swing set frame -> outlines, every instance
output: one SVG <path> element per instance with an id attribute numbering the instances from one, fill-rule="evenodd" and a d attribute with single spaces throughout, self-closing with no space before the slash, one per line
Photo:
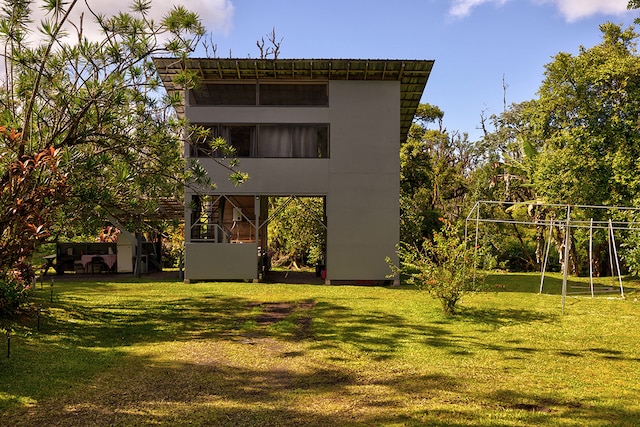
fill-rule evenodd
<path id="1" fill-rule="evenodd" d="M 543 203 L 538 201 L 516 202 L 478 201 L 470 211 L 465 220 L 465 241 L 469 242 L 469 225 L 475 223 L 475 247 L 477 251 L 479 240 L 479 224 L 486 223 L 509 224 L 542 227 L 549 229 L 543 263 L 541 267 L 540 294 L 543 290 L 545 273 L 548 263 L 553 227 L 564 227 L 563 268 L 562 293 L 562 313 L 564 314 L 566 297 L 570 294 L 590 294 L 593 298 L 597 292 L 610 292 L 612 288 L 608 287 L 604 290 L 598 289 L 594 286 L 593 277 L 593 231 L 598 229 L 607 230 L 607 236 L 612 277 L 617 276 L 621 298 L 625 297 L 618 253 L 616 247 L 615 230 L 640 231 L 640 220 L 618 220 L 612 218 L 614 213 L 630 213 L 635 217 L 640 215 L 640 208 L 597 205 L 578 205 Z M 569 264 L 568 260 L 572 242 L 571 235 L 571 229 L 589 229 L 589 269 L 590 285 L 587 291 L 568 292 L 567 285 Z M 488 216 L 483 216 L 483 207 L 486 212 L 488 207 L 497 205 L 505 207 L 505 211 L 519 207 L 539 207 L 560 214 L 564 213 L 564 218 L 554 217 L 528 221 L 511 218 L 507 219 Z M 598 217 L 607 219 L 594 220 L 593 216 L 588 220 L 572 218 L 572 215 L 581 210 L 606 211 Z M 476 267 L 474 262 L 474 272 Z"/>

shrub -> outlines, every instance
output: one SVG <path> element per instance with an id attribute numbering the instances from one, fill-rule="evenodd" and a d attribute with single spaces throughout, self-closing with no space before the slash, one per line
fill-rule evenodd
<path id="1" fill-rule="evenodd" d="M 31 276 L 32 270 L 29 266 L 25 265 L 23 269 L 8 272 L 0 276 L 0 318 L 4 317 L 12 313 L 24 303 L 27 301 L 30 284 L 34 281 Z"/>
<path id="2" fill-rule="evenodd" d="M 468 247 L 455 226 L 449 222 L 441 219 L 444 224 L 441 230 L 435 233 L 432 240 L 424 240 L 421 247 L 414 247 L 404 244 L 400 245 L 398 251 L 400 266 L 395 266 L 388 258 L 387 260 L 394 275 L 398 274 L 405 277 L 406 282 L 426 291 L 435 298 L 440 300 L 444 312 L 450 315 L 455 314 L 456 305 L 465 293 L 477 290 L 482 278 L 474 268 L 473 261 L 481 257 L 480 248 Z"/>

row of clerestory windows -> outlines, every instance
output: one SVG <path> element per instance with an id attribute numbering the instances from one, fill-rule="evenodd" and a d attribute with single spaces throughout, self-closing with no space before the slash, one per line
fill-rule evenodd
<path id="1" fill-rule="evenodd" d="M 236 83 L 210 83 L 204 82 L 189 91 L 189 105 L 194 106 L 328 106 L 329 102 L 328 86 L 327 82 L 299 83 L 266 83 L 258 82 Z"/>

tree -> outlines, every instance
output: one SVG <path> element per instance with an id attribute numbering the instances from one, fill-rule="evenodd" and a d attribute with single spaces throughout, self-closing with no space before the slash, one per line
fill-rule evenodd
<path id="1" fill-rule="evenodd" d="M 538 200 L 549 203 L 593 205 L 636 205 L 640 200 L 640 179 L 639 175 L 640 141 L 639 124 L 640 108 L 640 60 L 637 55 L 635 42 L 637 35 L 631 28 L 623 29 L 609 22 L 600 26 L 604 41 L 591 48 L 580 47 L 578 55 L 559 53 L 545 68 L 545 77 L 539 90 L 537 99 L 513 106 L 500 115 L 496 133 L 484 138 L 495 146 L 499 146 L 501 155 L 499 172 L 494 175 L 494 181 L 503 180 L 505 200 L 514 201 Z M 569 263 L 574 273 L 580 272 L 576 240 L 581 237 L 573 233 Z M 564 253 L 564 233 L 556 229 L 554 241 L 560 254 Z M 530 211 L 539 218 L 544 215 L 559 215 L 554 212 Z M 518 183 L 519 193 L 507 188 L 508 183 Z M 585 213 L 594 214 L 597 221 L 599 212 Z"/>
<path id="2" fill-rule="evenodd" d="M 269 199 L 269 211 L 278 216 L 271 220 L 268 226 L 269 246 L 273 264 L 290 266 L 296 269 L 306 265 L 312 265 L 323 262 L 324 250 L 326 238 L 326 230 L 323 225 L 324 211 L 324 200 L 319 197 L 295 197 L 291 198 L 279 197 L 274 197 Z"/>
<path id="3" fill-rule="evenodd" d="M 498 205 L 491 206 L 491 215 L 495 218 L 514 220 L 519 219 L 536 222 L 535 247 L 531 248 L 531 234 L 528 230 L 513 223 L 509 226 L 497 224 L 491 226 L 492 231 L 489 240 L 496 249 L 496 254 L 499 260 L 506 268 L 522 270 L 533 270 L 539 268 L 543 261 L 545 228 L 541 224 L 549 212 L 537 205 L 539 197 L 533 184 L 533 176 L 539 157 L 538 149 L 530 140 L 530 118 L 533 100 L 507 106 L 503 112 L 488 118 L 481 116 L 482 128 L 484 133 L 481 145 L 485 154 L 480 167 L 474 173 L 473 200 L 491 200 L 520 203 L 524 211 L 524 218 L 519 209 L 504 209 Z M 488 130 L 492 124 L 493 131 Z"/>
<path id="4" fill-rule="evenodd" d="M 471 176 L 479 158 L 478 145 L 468 140 L 468 135 L 457 132 L 449 133 L 443 126 L 444 112 L 437 107 L 429 104 L 419 104 L 416 113 L 416 118 L 410 129 L 407 140 L 401 147 L 400 157 L 401 161 L 401 193 L 400 197 L 401 215 L 401 241 L 419 245 L 424 238 L 431 238 L 433 231 L 439 227 L 438 217 L 445 216 L 453 222 L 463 215 L 467 196 L 470 188 Z M 430 124 L 436 124 L 438 129 L 429 129 Z"/>
<path id="5" fill-rule="evenodd" d="M 637 54 L 635 42 L 637 35 L 631 28 L 624 29 L 609 22 L 600 26 L 603 42 L 589 49 L 581 48 L 577 56 L 560 53 L 546 66 L 545 79 L 540 89 L 540 98 L 536 101 L 532 137 L 541 149 L 533 179 L 537 191 L 546 201 L 576 204 L 636 206 L 640 201 L 640 136 L 638 132 L 640 112 L 640 61 Z M 600 253 L 605 239 L 595 250 Z M 576 259 L 574 273 L 579 272 Z"/>
<path id="6" fill-rule="evenodd" d="M 59 169 L 56 150 L 52 147 L 32 155 L 24 154 L 18 159 L 2 164 L 6 169 L 6 178 L 0 188 L 0 205 L 2 209 L 0 216 L 0 257 L 3 269 L 0 276 L 0 316 L 15 309 L 26 300 L 28 286 L 34 281 L 34 273 L 27 262 L 38 242 L 48 234 L 45 225 L 54 221 L 52 217 L 55 213 L 48 207 L 57 204 L 67 193 L 66 175 Z M 20 133 L 0 127 L 0 137 L 4 146 L 12 146 L 21 137 Z"/>
<path id="7" fill-rule="evenodd" d="M 640 136 L 638 132 L 640 108 L 640 62 L 635 47 L 636 33 L 630 28 L 624 30 L 615 24 L 607 23 L 600 26 L 604 42 L 589 49 L 582 48 L 577 56 L 560 53 L 546 67 L 545 78 L 539 91 L 540 96 L 535 104 L 536 114 L 532 116 L 532 139 L 540 149 L 541 157 L 534 175 L 534 183 L 538 192 L 550 202 L 559 201 L 579 204 L 631 204 L 640 200 L 640 178 L 637 174 L 640 151 Z"/>
<path id="8" fill-rule="evenodd" d="M 144 216 L 157 211 L 157 198 L 176 194 L 184 183 L 203 177 L 203 171 L 196 166 L 185 169 L 181 156 L 185 123 L 173 118 L 168 107 L 182 101 L 178 95 L 163 96 L 158 93 L 159 82 L 151 59 L 152 55 L 166 53 L 182 59 L 192 51 L 204 32 L 198 16 L 182 7 L 175 7 L 159 22 L 150 19 L 151 0 L 133 0 L 130 13 L 120 12 L 110 17 L 93 12 L 87 1 L 88 15 L 100 26 L 101 40 L 92 41 L 83 33 L 83 22 L 70 22 L 69 18 L 78 1 L 43 0 L 40 5 L 48 13 L 35 34 L 30 24 L 32 0 L 5 0 L 0 12 L 0 39 L 4 45 L 2 52 L 5 74 L 0 95 L 0 121 L 4 134 L 0 141 L 0 184 L 2 208 L 0 227 L 0 284 L 23 288 L 34 274 L 29 262 L 36 243 L 51 235 L 52 230 L 62 230 L 75 220 L 90 224 L 106 212 L 138 224 Z M 186 69 L 181 77 L 185 85 L 195 84 L 194 74 Z M 37 35 L 41 41 L 32 46 L 28 41 Z"/>
<path id="9" fill-rule="evenodd" d="M 416 124 L 412 124 L 407 141 L 401 146 L 400 153 L 401 174 L 400 179 L 400 240 L 409 243 L 419 243 L 426 237 L 430 236 L 436 226 L 436 219 L 439 215 L 434 209 L 432 202 L 432 189 L 433 173 L 431 156 L 423 138 L 424 128 Z"/>

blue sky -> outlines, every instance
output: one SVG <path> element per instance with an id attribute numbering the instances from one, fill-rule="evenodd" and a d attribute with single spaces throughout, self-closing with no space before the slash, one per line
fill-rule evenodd
<path id="1" fill-rule="evenodd" d="M 506 92 L 507 104 L 533 99 L 543 79 L 544 67 L 559 52 L 577 53 L 580 45 L 588 47 L 599 43 L 601 39 L 599 24 L 609 21 L 629 26 L 638 15 L 638 11 L 626 12 L 626 0 L 621 0 L 615 8 L 616 0 L 577 0 L 574 9 L 562 10 L 559 3 L 528 0 L 455 2 L 446 0 L 397 0 L 393 1 L 347 0 L 304 1 L 300 0 L 234 0 L 230 25 L 214 31 L 213 37 L 218 47 L 219 56 L 256 57 L 260 54 L 254 42 L 275 27 L 278 38 L 282 38 L 280 58 L 435 59 L 435 65 L 421 101 L 439 106 L 445 112 L 444 125 L 450 131 L 467 132 L 473 140 L 480 137 L 480 115 L 484 110 L 486 115 L 500 113 L 503 108 L 503 79 L 508 86 Z M 457 16 L 455 6 L 461 7 Z"/>
<path id="2" fill-rule="evenodd" d="M 444 125 L 450 131 L 467 132 L 473 140 L 480 137 L 480 115 L 484 111 L 486 116 L 502 112 L 503 106 L 503 77 L 508 87 L 506 93 L 507 104 L 533 99 L 543 79 L 544 66 L 559 52 L 577 53 L 580 46 L 590 47 L 601 42 L 599 24 L 609 21 L 629 26 L 640 13 L 626 10 L 627 0 L 331 0 L 318 1 L 297 0 L 174 0 L 199 13 L 217 46 L 219 57 L 259 57 L 256 41 L 275 28 L 278 38 L 282 38 L 280 58 L 429 59 L 436 61 L 422 100 L 440 107 L 445 112 Z M 110 12 L 127 7 L 129 0 L 91 1 L 99 11 Z M 164 0 L 155 0 L 160 12 L 174 2 Z"/>

